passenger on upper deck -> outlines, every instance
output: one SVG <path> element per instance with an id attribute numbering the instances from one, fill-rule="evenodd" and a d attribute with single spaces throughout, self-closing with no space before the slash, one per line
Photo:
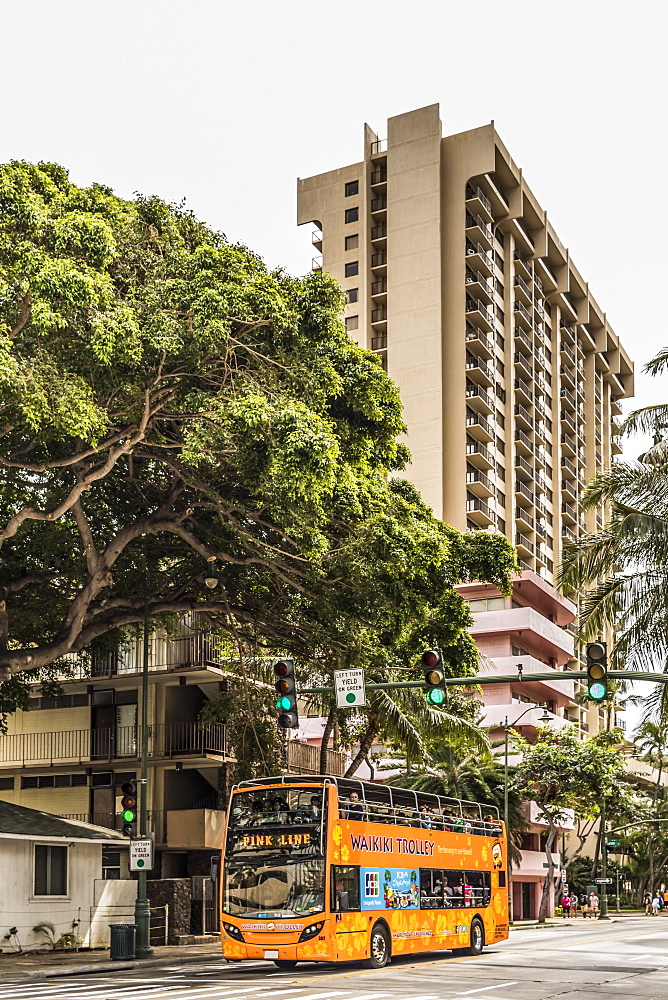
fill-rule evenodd
<path id="1" fill-rule="evenodd" d="M 365 811 L 363 803 L 359 800 L 359 794 L 354 791 L 350 793 L 348 805 L 342 811 L 342 818 L 352 820 L 365 820 Z"/>

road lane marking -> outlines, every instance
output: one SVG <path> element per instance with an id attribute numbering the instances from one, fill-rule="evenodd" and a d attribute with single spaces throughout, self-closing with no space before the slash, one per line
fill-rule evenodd
<path id="1" fill-rule="evenodd" d="M 481 988 L 474 989 L 462 992 L 458 992 L 457 995 L 462 996 L 470 995 L 506 987 L 506 986 L 517 985 L 517 980 L 512 982 L 506 982 L 501 984 L 489 986 Z"/>

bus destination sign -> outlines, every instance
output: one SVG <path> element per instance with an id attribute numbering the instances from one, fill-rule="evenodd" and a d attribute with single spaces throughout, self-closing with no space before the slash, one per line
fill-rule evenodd
<path id="1" fill-rule="evenodd" d="M 240 848 L 294 847 L 297 846 L 309 846 L 311 843 L 311 835 L 309 831 L 299 832 L 283 832 L 276 831 L 272 832 L 245 834 L 238 839 L 237 843 Z"/>

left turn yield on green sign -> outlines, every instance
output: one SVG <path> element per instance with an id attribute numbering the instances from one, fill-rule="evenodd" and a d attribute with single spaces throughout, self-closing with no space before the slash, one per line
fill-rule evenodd
<path id="1" fill-rule="evenodd" d="M 149 871 L 153 869 L 153 840 L 150 836 L 143 838 L 138 838 L 130 840 L 129 867 L 129 871 Z"/>
<path id="2" fill-rule="evenodd" d="M 334 683 L 337 708 L 354 708 L 364 706 L 366 702 L 364 680 L 364 670 L 360 668 L 340 670 L 334 671 Z"/>

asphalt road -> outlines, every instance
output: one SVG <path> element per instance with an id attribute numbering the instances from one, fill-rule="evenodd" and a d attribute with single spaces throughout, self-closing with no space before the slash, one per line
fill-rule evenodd
<path id="1" fill-rule="evenodd" d="M 583 1000 L 602 1000 L 606 997 L 668 1000 L 668 915 L 651 918 L 631 919 L 613 923 L 573 922 L 569 927 L 516 929 L 508 942 L 488 948 L 480 958 L 456 958 L 447 953 L 432 953 L 409 959 L 396 959 L 384 970 L 374 971 L 352 966 L 327 967 L 306 964 L 287 974 L 268 963 L 246 963 L 230 965 L 217 961 L 199 965 L 91 974 L 29 983 L 25 981 L 0 985 L 0 1000 L 176 1000 L 398 1000 Z"/>

